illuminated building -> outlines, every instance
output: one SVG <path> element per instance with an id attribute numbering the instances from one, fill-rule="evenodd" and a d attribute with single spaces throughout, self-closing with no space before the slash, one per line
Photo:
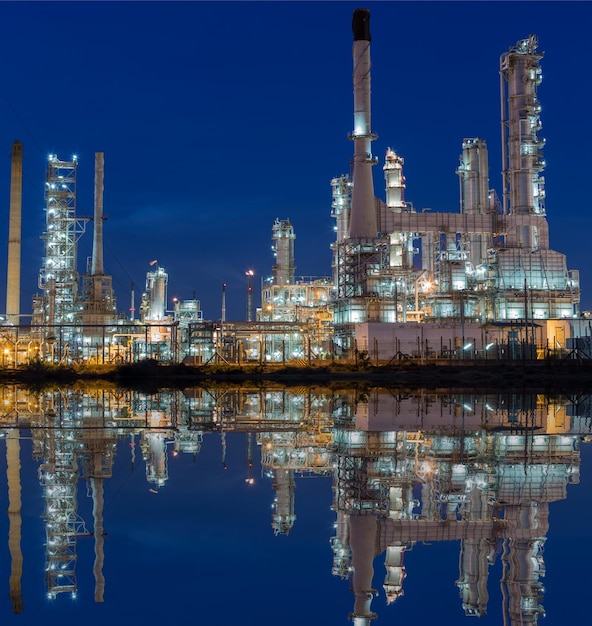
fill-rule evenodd
<path id="1" fill-rule="evenodd" d="M 372 129 L 371 108 L 370 12 L 356 8 L 353 18 L 353 167 L 351 173 L 331 179 L 331 215 L 335 220 L 331 276 L 296 276 L 295 229 L 290 219 L 275 219 L 272 228 L 272 247 L 275 257 L 270 276 L 261 284 L 261 307 L 254 313 L 253 270 L 246 272 L 245 321 L 226 320 L 226 283 L 222 292 L 222 315 L 218 321 L 204 320 L 199 300 L 175 300 L 171 311 L 168 305 L 168 272 L 152 260 L 140 308 L 140 320 L 124 317 L 116 317 L 112 281 L 103 268 L 103 153 L 96 153 L 93 262 L 79 285 L 76 247 L 89 219 L 76 216 L 76 158 L 64 162 L 51 154 L 47 165 L 45 252 L 38 279 L 42 294 L 34 298 L 32 326 L 22 332 L 8 325 L 2 337 L 4 365 L 15 366 L 35 357 L 58 363 L 113 363 L 146 359 L 198 365 L 208 363 L 309 363 L 319 360 L 362 357 L 389 362 L 396 358 L 527 359 L 569 355 L 575 348 L 579 355 L 592 355 L 589 322 L 579 316 L 580 289 L 578 271 L 568 269 L 565 255 L 550 248 L 546 208 L 541 110 L 538 93 L 542 75 L 536 35 L 520 40 L 500 57 L 502 153 L 502 200 L 490 185 L 487 141 L 481 137 L 463 138 L 459 165 L 460 211 L 455 213 L 416 208 L 407 197 L 404 157 L 388 147 L 382 168 L 385 181 L 385 200 L 374 196 L 373 169 L 378 162 L 371 149 L 377 136 Z M 14 147 L 11 216 L 9 284 L 17 283 L 19 173 L 21 152 Z M 8 285 L 7 314 L 13 324 L 17 316 L 14 288 Z"/>
<path id="2" fill-rule="evenodd" d="M 348 350 L 354 337 L 360 342 L 359 324 L 376 324 L 360 332 L 369 347 L 373 338 L 381 342 L 390 331 L 377 325 L 424 322 L 425 326 L 448 323 L 473 329 L 490 322 L 514 324 L 514 329 L 532 327 L 540 320 L 575 318 L 580 298 L 578 271 L 568 271 L 565 256 L 550 249 L 545 207 L 543 141 L 538 135 L 541 125 L 537 90 L 542 78 L 535 35 L 520 41 L 500 58 L 503 146 L 503 203 L 499 203 L 495 191 L 489 188 L 487 147 L 483 138 L 464 138 L 458 171 L 460 182 L 460 214 L 417 211 L 404 197 L 403 159 L 389 148 L 385 158 L 386 202 L 373 197 L 372 168 L 376 161 L 371 152 L 371 142 L 376 138 L 370 124 L 370 50 L 369 11 L 356 10 L 353 23 L 354 39 L 354 130 L 351 136 L 354 142 L 353 178 L 342 176 L 331 181 L 333 194 L 332 213 L 336 220 L 337 239 L 333 246 L 335 332 L 338 342 Z"/>

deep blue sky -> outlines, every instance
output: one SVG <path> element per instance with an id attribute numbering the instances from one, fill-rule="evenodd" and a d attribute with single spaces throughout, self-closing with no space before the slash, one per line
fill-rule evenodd
<path id="1" fill-rule="evenodd" d="M 227 319 L 244 319 L 244 273 L 251 267 L 260 278 L 272 271 L 271 228 L 274 218 L 289 218 L 295 226 L 297 275 L 329 276 L 332 233 L 330 178 L 348 171 L 352 147 L 346 136 L 352 130 L 351 18 L 354 7 L 371 8 L 373 128 L 380 136 L 373 146 L 380 163 L 373 171 L 377 196 L 384 198 L 381 166 L 387 146 L 404 156 L 408 199 L 419 209 L 458 210 L 458 180 L 455 173 L 463 137 L 483 137 L 489 146 L 491 186 L 500 191 L 499 56 L 519 39 L 535 33 L 545 54 L 540 92 L 546 161 L 547 207 L 552 247 L 568 255 L 568 268 L 581 270 L 584 309 L 592 308 L 592 275 L 587 267 L 592 220 L 589 209 L 589 149 L 592 133 L 587 113 L 592 96 L 589 76 L 591 2 L 323 2 L 0 2 L 0 121 L 0 200 L 8 207 L 11 143 L 18 138 L 25 144 L 22 312 L 29 312 L 43 252 L 40 236 L 44 230 L 43 187 L 47 154 L 54 152 L 63 160 L 79 154 L 78 215 L 92 215 L 94 151 L 105 152 L 105 271 L 113 275 L 119 310 L 128 309 L 130 282 L 143 291 L 149 262 L 155 258 L 169 273 L 169 297 L 190 298 L 195 291 L 207 319 L 220 318 L 220 284 L 227 281 Z M 79 242 L 80 270 L 92 249 L 90 232 Z M 5 251 L 0 264 L 0 310 L 5 308 Z M 0 222 L 0 241 L 7 241 L 7 207 Z"/>

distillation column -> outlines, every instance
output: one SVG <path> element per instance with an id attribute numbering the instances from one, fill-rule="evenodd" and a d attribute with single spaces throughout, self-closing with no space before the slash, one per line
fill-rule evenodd
<path id="1" fill-rule="evenodd" d="M 12 148 L 11 159 L 10 211 L 9 222 L 7 278 L 6 305 L 6 317 L 8 324 L 19 325 L 20 307 L 20 284 L 21 262 L 21 235 L 22 213 L 22 160 L 23 156 L 22 145 L 20 141 L 15 141 Z"/>
<path id="2" fill-rule="evenodd" d="M 404 159 L 395 153 L 392 149 L 388 148 L 386 153 L 385 162 L 383 168 L 386 186 L 386 204 L 389 210 L 395 213 L 402 213 L 408 209 L 404 199 L 405 179 L 403 172 Z M 413 238 L 411 233 L 394 232 L 390 234 L 390 264 L 391 268 L 408 270 L 413 269 Z"/>
<path id="3" fill-rule="evenodd" d="M 283 220 L 276 219 L 272 228 L 272 236 L 274 256 L 276 257 L 276 263 L 272 266 L 273 285 L 289 285 L 294 283 L 295 272 L 294 251 L 294 244 L 295 236 L 294 229 L 289 219 Z"/>
<path id="4" fill-rule="evenodd" d="M 479 138 L 467 138 L 463 141 L 459 167 L 456 171 L 459 177 L 460 189 L 460 210 L 462 214 L 479 215 L 487 214 L 489 210 L 489 204 L 488 153 L 485 141 Z M 467 235 L 469 242 L 469 260 L 473 269 L 487 261 L 487 250 L 490 245 L 487 237 L 482 233 L 471 233 Z"/>
<path id="5" fill-rule="evenodd" d="M 503 190 L 504 213 L 527 215 L 545 215 L 544 198 L 544 179 L 541 175 L 545 165 L 542 152 L 545 141 L 537 136 L 542 125 L 540 118 L 541 107 L 537 97 L 537 89 L 542 80 L 542 75 L 539 63 L 544 54 L 536 52 L 538 44 L 536 36 L 532 35 L 525 39 L 521 40 L 500 58 L 500 68 L 502 123 Z"/>
<path id="6" fill-rule="evenodd" d="M 366 9 L 355 9 L 353 16 L 352 27 L 354 36 L 353 49 L 354 129 L 350 136 L 354 143 L 352 202 L 349 229 L 349 238 L 373 239 L 377 236 L 377 230 L 372 173 L 372 167 L 376 162 L 371 153 L 371 143 L 377 136 L 371 132 L 370 45 L 371 37 L 369 28 L 370 12 Z"/>
<path id="7" fill-rule="evenodd" d="M 46 202 L 46 230 L 43 237 L 45 241 L 45 255 L 39 277 L 39 287 L 46 293 L 40 305 L 42 309 L 35 311 L 37 321 L 42 325 L 69 324 L 74 323 L 75 307 L 78 291 L 77 252 L 77 241 L 84 231 L 86 220 L 76 218 L 76 180 L 77 158 L 73 156 L 72 161 L 60 161 L 56 155 L 50 155 L 47 167 L 45 196 Z"/>

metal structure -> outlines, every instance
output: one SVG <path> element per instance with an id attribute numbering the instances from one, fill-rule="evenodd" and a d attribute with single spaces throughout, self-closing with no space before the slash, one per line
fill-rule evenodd
<path id="1" fill-rule="evenodd" d="M 39 276 L 39 286 L 43 291 L 43 297 L 34 301 L 33 323 L 37 326 L 45 327 L 45 335 L 50 337 L 53 333 L 52 326 L 60 324 L 73 324 L 76 320 L 79 283 L 79 275 L 77 269 L 77 242 L 85 230 L 87 219 L 77 217 L 76 212 L 76 172 L 78 164 L 76 155 L 69 161 L 60 161 L 56 154 L 49 155 L 47 166 L 45 196 L 46 230 L 43 237 L 45 243 L 45 254 Z"/>
<path id="2" fill-rule="evenodd" d="M 374 196 L 372 143 L 377 137 L 371 126 L 370 12 L 366 9 L 355 9 L 352 22 L 353 40 L 353 153 L 351 173 L 331 179 L 331 214 L 335 221 L 331 276 L 296 277 L 295 230 L 289 219 L 275 219 L 272 228 L 272 247 L 275 258 L 270 277 L 261 282 L 261 308 L 256 311 L 252 269 L 246 273 L 246 322 L 226 323 L 226 283 L 222 284 L 221 316 L 216 322 L 204 322 L 198 299 L 174 302 L 174 310 L 167 310 L 168 273 L 153 260 L 136 321 L 133 284 L 130 315 L 118 317 L 111 276 L 106 275 L 103 260 L 103 222 L 104 154 L 95 153 L 95 183 L 93 253 L 81 281 L 77 268 L 77 246 L 88 220 L 77 216 L 76 157 L 63 162 L 53 153 L 48 159 L 45 194 L 46 229 L 43 237 L 45 249 L 38 282 L 43 293 L 34 297 L 31 328 L 19 328 L 20 236 L 20 189 L 22 185 L 22 146 L 16 141 L 13 147 L 7 288 L 7 323 L 0 340 L 4 342 L 3 365 L 14 367 L 35 358 L 58 363 L 107 362 L 152 358 L 170 362 L 205 363 L 210 361 L 267 362 L 355 357 L 361 349 L 391 361 L 400 352 L 421 358 L 463 356 L 467 346 L 474 345 L 473 356 L 490 359 L 491 337 L 496 333 L 496 357 L 534 356 L 567 349 L 566 340 L 590 337 L 590 327 L 578 323 L 580 294 L 578 271 L 568 269 L 565 255 L 550 249 L 545 203 L 543 146 L 538 88 L 542 78 L 537 38 L 532 34 L 501 55 L 500 65 L 503 190 L 501 203 L 489 184 L 487 143 L 482 137 L 464 137 L 458 168 L 460 199 L 458 213 L 419 210 L 407 199 L 403 157 L 388 147 L 384 159 L 385 200 Z M 402 352 L 401 343 L 417 346 Z"/>
<path id="3" fill-rule="evenodd" d="M 273 284 L 278 285 L 288 285 L 293 283 L 295 271 L 294 252 L 294 244 L 295 236 L 293 227 L 289 219 L 283 220 L 276 219 L 273 225 L 272 232 L 272 248 L 276 261 L 272 269 L 273 280 Z"/>
<path id="4" fill-rule="evenodd" d="M 254 274 L 253 270 L 247 270 L 245 275 L 246 279 L 245 293 L 246 301 L 246 316 L 245 318 L 247 322 L 251 322 L 255 320 L 254 292 L 253 287 L 253 282 Z"/>
<path id="5" fill-rule="evenodd" d="M 519 320 L 526 324 L 538 320 L 576 318 L 580 297 L 578 272 L 568 270 L 565 255 L 550 249 L 545 207 L 543 141 L 538 135 L 541 125 L 537 88 L 542 79 L 536 36 L 521 40 L 500 58 L 502 116 L 503 204 L 489 186 L 487 145 L 483 138 L 464 138 L 458 171 L 460 186 L 460 213 L 418 212 L 405 198 L 403 159 L 389 148 L 385 160 L 386 203 L 374 197 L 371 170 L 375 160 L 371 153 L 371 141 L 376 137 L 370 128 L 370 54 L 369 11 L 357 9 L 354 13 L 354 133 L 353 180 L 344 175 L 331 181 L 336 238 L 333 245 L 334 321 L 338 343 L 350 349 L 354 324 L 376 322 L 486 323 Z"/>

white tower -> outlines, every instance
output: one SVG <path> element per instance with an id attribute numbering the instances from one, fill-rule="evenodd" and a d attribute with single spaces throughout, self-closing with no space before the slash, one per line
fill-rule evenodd
<path id="1" fill-rule="evenodd" d="M 542 152 L 545 141 L 537 136 L 542 125 L 540 118 L 541 106 L 537 97 L 537 89 L 542 80 L 542 74 L 539 63 L 544 55 L 536 52 L 538 44 L 536 36 L 532 35 L 520 41 L 500 58 L 500 68 L 502 119 L 503 192 L 504 212 L 525 215 L 545 215 L 544 196 L 544 179 L 541 175 L 545 165 Z"/>
<path id="2" fill-rule="evenodd" d="M 371 142 L 377 137 L 371 130 L 370 72 L 371 68 L 370 53 L 370 12 L 366 9 L 355 9 L 353 16 L 352 26 L 354 38 L 353 49 L 354 129 L 350 136 L 354 143 L 354 156 L 352 198 L 349 231 L 350 238 L 373 239 L 377 236 L 377 225 L 373 190 L 372 167 L 377 161 L 371 154 Z"/>
<path id="3" fill-rule="evenodd" d="M 276 219 L 273 225 L 272 230 L 273 251 L 276 258 L 276 262 L 273 266 L 272 271 L 274 285 L 289 285 L 294 283 L 295 273 L 294 248 L 295 233 L 289 219 L 283 220 Z"/>

